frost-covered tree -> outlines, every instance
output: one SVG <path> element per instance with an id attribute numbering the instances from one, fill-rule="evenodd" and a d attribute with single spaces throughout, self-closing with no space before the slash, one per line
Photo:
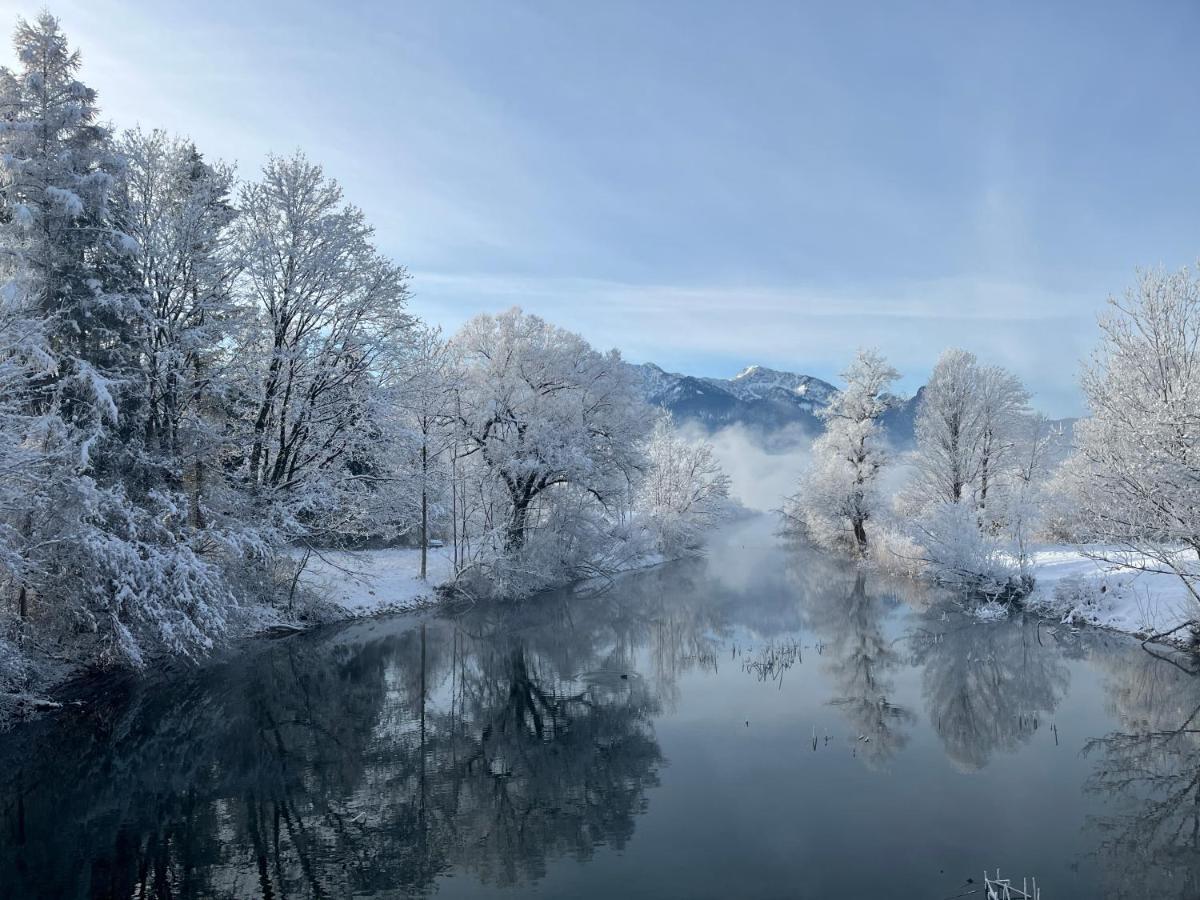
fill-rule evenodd
<path id="1" fill-rule="evenodd" d="M 403 364 L 403 372 L 397 383 L 394 402 L 400 426 L 406 437 L 397 449 L 407 453 L 405 463 L 415 482 L 414 494 L 419 507 L 420 578 L 427 577 L 427 559 L 431 530 L 431 506 L 435 523 L 440 524 L 448 511 L 445 503 L 449 485 L 449 475 L 444 459 L 453 442 L 454 378 L 449 344 L 442 338 L 440 329 L 419 324 L 414 330 Z"/>
<path id="2" fill-rule="evenodd" d="M 121 220 L 124 231 L 136 241 L 136 263 L 145 300 L 145 314 L 136 332 L 143 398 L 138 418 L 140 438 L 151 466 L 170 489 L 190 489 L 190 519 L 197 526 L 205 525 L 204 490 L 209 470 L 221 453 L 219 408 L 228 372 L 228 344 L 238 320 L 232 285 L 240 264 L 231 244 L 233 172 L 227 165 L 207 163 L 189 140 L 169 137 L 161 131 L 132 130 L 124 134 L 118 146 L 125 162 L 120 184 Z"/>
<path id="3" fill-rule="evenodd" d="M 811 465 L 802 477 L 798 492 L 787 501 L 785 518 L 819 544 L 846 549 L 860 557 L 866 557 L 869 548 L 868 523 L 882 507 L 878 487 L 879 474 L 889 457 L 885 438 L 878 420 L 888 406 L 888 390 L 899 375 L 876 350 L 861 350 L 842 376 L 847 385 L 819 412 L 826 425 L 825 431 L 813 444 Z"/>
<path id="4" fill-rule="evenodd" d="M 464 473 L 463 492 L 478 497 L 471 526 L 478 551 L 486 556 L 530 559 L 541 552 L 558 557 L 531 563 L 530 579 L 537 581 L 546 569 L 590 556 L 589 542 L 604 532 L 609 515 L 627 496 L 644 463 L 640 449 L 646 418 L 635 392 L 631 374 L 616 351 L 603 354 L 591 348 L 583 338 L 515 308 L 495 316 L 481 315 L 467 323 L 451 340 L 459 382 L 454 412 L 457 464 Z M 546 547 L 528 548 L 530 534 L 545 527 L 553 534 Z"/>
<path id="5" fill-rule="evenodd" d="M 243 188 L 234 227 L 242 271 L 238 284 L 249 321 L 237 350 L 243 366 L 240 405 L 244 412 L 242 471 L 287 534 L 335 533 L 349 527 L 375 492 L 388 483 L 386 447 L 377 430 L 384 417 L 381 388 L 391 376 L 413 322 L 406 312 L 407 272 L 381 256 L 372 243 L 373 233 L 360 210 L 344 202 L 340 186 L 300 154 L 269 160 L 260 181 Z"/>
<path id="6" fill-rule="evenodd" d="M 1024 465 L 1031 461 L 1024 445 L 1032 438 L 1036 442 L 1036 429 L 1031 431 L 1029 402 L 1030 396 L 1016 376 L 999 366 L 984 366 L 979 369 L 979 411 L 978 488 L 975 493 L 976 503 L 985 527 L 995 527 L 1004 520 L 1004 508 L 1014 485 L 1020 479 L 1023 471 L 1027 477 L 1032 474 Z"/>
<path id="7" fill-rule="evenodd" d="M 941 356 L 922 395 L 916 423 L 917 450 L 915 459 L 918 476 L 916 488 L 924 502 L 968 503 L 979 512 L 981 525 L 986 524 L 987 506 L 1010 486 L 1018 447 L 1027 417 L 1029 396 L 1016 377 L 999 366 L 981 366 L 974 355 L 961 349 L 950 349 Z"/>
<path id="8" fill-rule="evenodd" d="M 966 351 L 951 349 L 941 355 L 922 394 L 916 421 L 917 462 L 922 488 L 931 498 L 951 503 L 961 502 L 964 493 L 975 480 L 977 472 L 980 423 L 978 405 L 978 367 L 975 357 Z"/>
<path id="9" fill-rule="evenodd" d="M 32 454 L 43 458 L 40 475 L 5 523 L 5 534 L 16 543 L 18 564 L 8 575 L 22 616 L 88 655 L 139 663 L 147 651 L 193 652 L 208 646 L 224 626 L 231 599 L 217 570 L 180 539 L 175 524 L 182 517 L 171 498 L 151 492 L 138 480 L 128 432 L 142 405 L 137 335 L 148 315 L 136 268 L 136 241 L 121 229 L 121 211 L 115 190 L 123 165 L 98 117 L 94 92 L 76 78 L 80 62 L 53 17 L 44 14 L 33 23 L 21 21 L 14 36 L 18 69 L 0 71 L 0 238 L 8 332 L 19 336 L 10 363 L 32 374 L 18 389 L 19 420 L 8 419 L 2 454 L 27 466 Z"/>
<path id="10" fill-rule="evenodd" d="M 646 445 L 646 473 L 638 489 L 634 507 L 644 518 L 655 537 L 659 550 L 669 555 L 696 548 L 704 532 L 719 523 L 729 510 L 730 477 L 722 470 L 710 443 L 702 441 L 689 441 L 677 433 L 669 416 L 658 419 Z"/>
<path id="11" fill-rule="evenodd" d="M 987 597 L 1012 597 L 1027 591 L 1032 582 L 1024 573 L 1025 546 L 1034 518 L 1033 499 L 1043 474 L 1041 470 L 1045 446 L 1044 428 L 1028 411 L 1029 396 L 1017 378 L 1002 367 L 981 365 L 972 353 L 952 348 L 941 356 L 922 395 L 916 426 L 915 477 L 902 493 L 898 504 L 911 515 L 910 529 L 920 546 L 927 574 L 940 583 Z"/>
<path id="12" fill-rule="evenodd" d="M 1193 609 L 1200 618 L 1200 361 L 1200 281 L 1187 269 L 1172 273 L 1153 271 L 1142 273 L 1136 286 L 1120 299 L 1111 299 L 1109 313 L 1101 318 L 1102 340 L 1081 380 L 1092 415 L 1075 426 L 1077 454 L 1068 470 L 1079 511 L 1079 530 L 1092 540 L 1115 545 L 1114 562 L 1131 562 L 1125 554 L 1150 560 L 1149 568 L 1177 575 L 1198 605 Z"/>

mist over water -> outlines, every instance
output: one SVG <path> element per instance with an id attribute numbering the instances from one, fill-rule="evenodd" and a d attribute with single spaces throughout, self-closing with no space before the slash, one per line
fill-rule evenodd
<path id="1" fill-rule="evenodd" d="M 711 433 L 690 422 L 680 429 L 690 439 L 709 441 L 723 469 L 731 478 L 731 495 L 749 509 L 761 512 L 769 512 L 780 508 L 785 498 L 796 492 L 797 479 L 808 464 L 813 437 L 797 424 L 766 432 L 739 424 L 729 425 Z"/>

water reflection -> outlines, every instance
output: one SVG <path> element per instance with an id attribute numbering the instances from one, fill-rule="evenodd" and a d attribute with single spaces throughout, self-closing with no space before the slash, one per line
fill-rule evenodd
<path id="1" fill-rule="evenodd" d="M 1040 620 L 1022 617 L 987 625 L 941 605 L 921 616 L 911 636 L 912 663 L 922 668 L 923 693 L 928 716 L 948 756 L 963 772 L 983 769 L 997 751 L 1012 752 L 1030 739 L 1056 709 L 1068 690 L 1070 679 L 1062 648 Z"/>
<path id="2" fill-rule="evenodd" d="M 498 631 L 480 617 L 461 622 L 439 621 L 374 640 L 369 626 L 354 626 L 332 641 L 292 640 L 249 661 L 231 663 L 174 692 L 167 707 L 150 690 L 102 707 L 63 734 L 39 754 L 30 739 L 22 740 L 24 754 L 9 753 L 2 799 L 9 838 L 0 860 L 0 880 L 20 896 L 166 897 L 251 896 L 342 896 L 386 890 L 412 893 L 427 890 L 437 875 L 454 867 L 497 885 L 524 884 L 541 876 L 547 856 L 587 857 L 598 843 L 620 846 L 629 839 L 662 760 L 650 723 L 660 705 L 647 683 L 631 671 L 623 634 L 602 619 L 567 642 L 546 637 L 552 629 Z"/>
<path id="3" fill-rule="evenodd" d="M 1099 816 L 1093 821 L 1100 838 L 1097 856 L 1108 877 L 1112 897 L 1194 898 L 1200 896 L 1200 681 L 1192 660 L 1173 658 L 1166 654 L 1152 655 L 1135 646 L 1104 657 L 1111 701 L 1120 719 L 1120 728 L 1087 744 L 1086 753 L 1096 761 L 1087 789 L 1104 798 L 1121 798 L 1127 802 L 1119 812 Z"/>
<path id="4" fill-rule="evenodd" d="M 701 770 L 679 771 L 675 791 L 688 795 L 713 790 L 728 803 L 747 802 L 726 784 L 750 785 L 758 773 L 738 768 L 751 740 L 768 741 L 769 756 L 795 762 L 797 739 L 787 728 L 796 707 L 836 710 L 855 760 L 849 773 L 828 753 L 775 773 L 781 803 L 759 810 L 764 834 L 786 834 L 812 820 L 833 829 L 848 793 L 869 782 L 894 835 L 915 824 L 925 844 L 946 845 L 958 826 L 935 805 L 920 822 L 894 770 L 940 791 L 949 767 L 979 773 L 998 755 L 1029 752 L 1071 690 L 1073 667 L 1105 681 L 1111 708 L 1086 712 L 1097 725 L 1086 760 L 1072 746 L 1054 759 L 1101 803 L 1094 836 L 1115 895 L 1200 896 L 1200 680 L 1120 639 L 1077 636 L 1032 619 L 979 624 L 940 602 L 825 559 L 740 544 L 735 552 L 648 572 L 586 596 L 562 594 L 511 608 L 476 609 L 454 617 L 357 623 L 325 634 L 288 639 L 162 684 L 110 683 L 76 717 L 21 730 L 0 743 L 0 895 L 16 897 L 317 897 L 421 895 L 463 884 L 518 888 L 544 880 L 559 859 L 592 860 L 601 847 L 630 848 L 646 810 L 665 804 L 663 724 L 685 708 L 686 740 L 714 746 Z M 883 871 L 903 866 L 914 850 L 882 843 L 868 848 Z M 786 895 L 802 873 L 781 865 L 776 893 Z M 971 844 L 968 874 L 998 862 Z M 748 833 L 727 867 L 756 852 L 759 839 Z M 860 824 L 846 831 L 847 852 L 862 856 Z M 1030 756 L 1027 778 L 1042 779 L 1045 757 Z M 803 816 L 781 798 L 798 791 L 806 798 Z M 610 896 L 614 884 L 597 881 L 592 896 Z M 775 716 L 778 730 L 757 729 L 763 716 Z M 1117 810 L 1107 799 L 1125 793 L 1130 805 Z M 691 894 L 717 893 L 700 877 Z M 754 730 L 740 710 L 756 703 Z M 707 860 L 698 856 L 687 864 L 702 873 Z M 913 741 L 926 728 L 936 739 Z"/>
<path id="5" fill-rule="evenodd" d="M 855 745 L 855 750 L 872 768 L 883 768 L 908 742 L 907 728 L 916 720 L 913 711 L 894 701 L 892 676 L 904 661 L 896 639 L 885 636 L 883 624 L 888 615 L 887 601 L 896 602 L 880 592 L 868 592 L 866 573 L 836 565 L 827 560 L 809 559 L 802 567 L 800 576 L 804 582 L 809 625 L 822 640 L 820 657 L 833 682 L 835 695 L 828 701 L 840 709 L 851 727 L 850 739 Z"/>

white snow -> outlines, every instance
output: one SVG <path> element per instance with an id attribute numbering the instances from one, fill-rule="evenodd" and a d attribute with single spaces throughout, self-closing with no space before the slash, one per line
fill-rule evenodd
<path id="1" fill-rule="evenodd" d="M 348 617 L 361 617 L 416 608 L 433 601 L 436 587 L 448 581 L 452 574 L 452 563 L 448 548 L 430 548 L 427 561 L 427 580 L 419 579 L 420 550 L 410 548 L 393 548 L 381 550 L 335 552 L 312 556 L 301 578 L 301 583 L 320 598 L 341 607 Z"/>
<path id="2" fill-rule="evenodd" d="M 1139 635 L 1163 634 L 1196 617 L 1195 602 L 1178 576 L 1168 573 L 1140 571 L 1141 566 L 1160 568 L 1153 560 L 1129 553 L 1114 545 L 1062 546 L 1051 545 L 1038 548 L 1031 557 L 1035 586 L 1028 603 L 1033 610 L 1072 623 L 1085 623 Z"/>

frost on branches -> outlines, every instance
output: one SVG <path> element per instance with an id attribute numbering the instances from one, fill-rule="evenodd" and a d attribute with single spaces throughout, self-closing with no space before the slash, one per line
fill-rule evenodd
<path id="1" fill-rule="evenodd" d="M 1192 600 L 1193 627 L 1200 614 L 1200 280 L 1185 269 L 1177 273 L 1146 272 L 1121 300 L 1110 300 L 1110 311 L 1101 321 L 1103 339 L 1081 381 L 1092 415 L 1077 426 L 1075 455 L 1063 476 L 1076 512 L 1072 528 L 1082 540 L 1112 544 L 1120 549 L 1103 554 L 1107 562 L 1176 576 Z"/>
<path id="2" fill-rule="evenodd" d="M 1048 434 L 1044 422 L 1029 411 L 1029 395 L 1016 377 L 999 366 L 982 366 L 973 354 L 953 348 L 942 354 L 922 395 L 916 426 L 917 447 L 912 459 L 915 474 L 898 499 L 898 507 L 908 515 L 911 538 L 918 544 L 927 575 L 937 582 L 967 593 L 991 599 L 1017 599 L 1031 590 L 1027 546 L 1034 523 L 1038 490 L 1043 479 Z"/>
<path id="3" fill-rule="evenodd" d="M 241 258 L 246 317 L 235 382 L 241 432 L 239 468 L 264 512 L 288 537 L 312 540 L 370 528 L 364 520 L 392 480 L 387 458 L 380 455 L 383 387 L 394 374 L 397 355 L 413 325 L 406 312 L 407 274 L 377 253 L 361 210 L 344 203 L 340 187 L 300 154 L 268 161 L 261 180 L 242 189 L 234 237 Z"/>
<path id="4" fill-rule="evenodd" d="M 78 79 L 80 61 L 51 15 L 16 27 L 16 68 L 0 70 L 0 587 L 7 600 L 0 615 L 0 641 L 21 655 L 34 646 L 61 659 L 140 665 L 159 654 L 197 655 L 266 617 L 293 573 L 291 548 L 411 528 L 412 476 L 398 447 L 407 433 L 392 412 L 411 341 L 404 271 L 378 255 L 360 211 L 343 202 L 338 187 L 301 156 L 270 161 L 259 182 L 239 186 L 230 167 L 209 160 L 188 140 L 136 129 L 117 138 L 99 123 L 95 93 Z M 35 673 L 19 659 L 3 671 L 4 690 L 20 690 Z"/>
<path id="5" fill-rule="evenodd" d="M 635 500 L 635 508 L 653 535 L 657 550 L 668 557 L 699 548 L 705 534 L 722 521 L 730 511 L 729 498 L 730 480 L 720 467 L 711 445 L 702 441 L 689 441 L 678 435 L 669 416 L 657 420 L 646 445 L 646 472 Z"/>
<path id="6" fill-rule="evenodd" d="M 336 610 L 298 587 L 310 556 L 368 542 L 416 541 L 421 549 L 419 578 L 427 577 L 427 548 L 449 543 L 457 583 L 487 595 L 510 596 L 622 569 L 695 546 L 701 530 L 716 521 L 728 487 L 708 448 L 679 440 L 664 426 L 646 443 L 648 415 L 638 399 L 630 370 L 615 352 L 600 354 L 579 337 L 517 310 L 471 321 L 449 342 L 408 314 L 408 273 L 377 251 L 371 226 L 320 167 L 300 154 L 271 158 L 256 181 L 240 182 L 230 167 L 207 157 L 188 139 L 135 129 L 116 137 L 100 124 L 94 92 L 78 80 L 80 61 L 51 15 L 16 28 L 16 70 L 0 70 L 0 588 L 7 601 L 0 610 L 0 699 L 28 689 L 38 676 L 32 658 L 142 666 L 160 655 L 200 656 L 224 639 L 277 621 L 337 614 Z"/>
<path id="7" fill-rule="evenodd" d="M 52 16 L 44 14 L 33 23 L 20 21 L 14 39 L 19 68 L 0 71 L 0 184 L 3 297 L 4 394 L 0 465 L 5 474 L 0 502 L 0 579 L 14 599 L 5 629 L 19 645 L 36 629 L 83 653 L 137 664 L 148 646 L 187 654 L 207 647 L 223 626 L 230 595 L 213 568 L 188 546 L 186 516 L 172 517 L 176 507 L 147 457 L 136 426 L 144 414 L 142 337 L 153 314 L 138 277 L 135 240 L 125 231 L 119 186 L 125 169 L 106 129 L 99 125 L 94 93 L 76 78 L 80 63 Z"/>
<path id="8" fill-rule="evenodd" d="M 482 576 L 491 592 L 519 594 L 588 574 L 598 555 L 610 549 L 617 513 L 644 468 L 640 445 L 647 416 L 635 394 L 631 374 L 615 351 L 602 355 L 580 337 L 514 308 L 497 316 L 482 315 L 467 323 L 451 341 L 458 378 L 453 415 L 456 471 L 459 485 L 458 536 L 464 550 L 459 567 L 471 570 L 478 591 Z"/>
<path id="9" fill-rule="evenodd" d="M 826 425 L 825 431 L 813 444 L 811 466 L 802 477 L 798 492 L 786 502 L 784 513 L 788 525 L 822 546 L 846 551 L 859 558 L 866 558 L 870 550 L 869 523 L 882 510 L 884 501 L 879 489 L 880 470 L 888 463 L 889 455 L 879 419 L 888 407 L 888 389 L 900 375 L 875 350 L 861 350 L 842 376 L 847 385 L 819 412 Z"/>

